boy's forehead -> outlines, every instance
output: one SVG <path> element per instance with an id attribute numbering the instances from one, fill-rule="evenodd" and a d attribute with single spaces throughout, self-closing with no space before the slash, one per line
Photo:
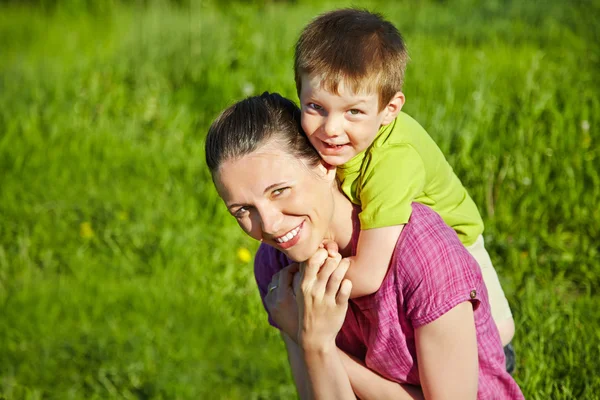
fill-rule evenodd
<path id="1" fill-rule="evenodd" d="M 349 99 L 356 103 L 368 103 L 378 99 L 378 95 L 370 80 L 367 79 L 361 84 L 350 79 L 342 77 L 332 78 L 314 74 L 302 74 L 302 92 L 317 92 L 324 91 L 331 95 Z"/>

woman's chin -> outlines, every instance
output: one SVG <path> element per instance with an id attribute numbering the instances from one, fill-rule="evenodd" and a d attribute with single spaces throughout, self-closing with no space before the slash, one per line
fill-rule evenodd
<path id="1" fill-rule="evenodd" d="M 286 251 L 281 251 L 291 260 L 300 263 L 306 261 L 311 256 L 304 256 L 304 254 L 300 252 L 291 249 Z"/>
<path id="2" fill-rule="evenodd" d="M 315 254 L 315 253 L 319 248 L 318 244 L 315 246 L 304 246 L 295 248 L 291 248 L 287 250 L 281 250 L 287 257 L 293 261 L 298 263 L 306 261 Z"/>

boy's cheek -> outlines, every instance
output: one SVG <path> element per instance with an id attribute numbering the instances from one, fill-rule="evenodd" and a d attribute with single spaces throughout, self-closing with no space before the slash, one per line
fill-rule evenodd
<path id="1" fill-rule="evenodd" d="M 301 125 L 306 134 L 308 135 L 312 134 L 314 130 L 313 127 L 315 125 L 313 119 L 314 121 L 314 117 L 302 111 L 301 116 Z"/>
<path id="2" fill-rule="evenodd" d="M 306 132 L 308 130 L 309 122 L 310 117 L 308 116 L 303 112 L 302 114 L 301 112 L 301 125 L 303 129 L 308 135 L 308 132 Z"/>
<path id="3" fill-rule="evenodd" d="M 318 140 L 315 136 L 314 134 L 316 130 L 311 128 L 308 124 L 307 126 L 302 126 L 302 128 L 304 132 L 308 138 L 311 144 L 314 146 Z"/>

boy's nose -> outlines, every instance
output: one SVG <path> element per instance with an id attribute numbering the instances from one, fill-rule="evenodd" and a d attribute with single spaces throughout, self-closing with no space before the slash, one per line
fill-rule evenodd
<path id="1" fill-rule="evenodd" d="M 340 135 L 341 124 L 340 123 L 336 118 L 329 117 L 326 121 L 324 126 L 324 130 L 327 136 L 330 137 L 335 137 Z"/>

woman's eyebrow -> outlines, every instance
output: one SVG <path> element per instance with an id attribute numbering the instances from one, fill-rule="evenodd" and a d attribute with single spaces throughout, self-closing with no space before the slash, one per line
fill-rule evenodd
<path id="1" fill-rule="evenodd" d="M 270 185 L 264 189 L 263 193 L 265 193 L 269 191 L 278 186 L 283 185 L 286 183 L 284 182 L 280 182 Z"/>

